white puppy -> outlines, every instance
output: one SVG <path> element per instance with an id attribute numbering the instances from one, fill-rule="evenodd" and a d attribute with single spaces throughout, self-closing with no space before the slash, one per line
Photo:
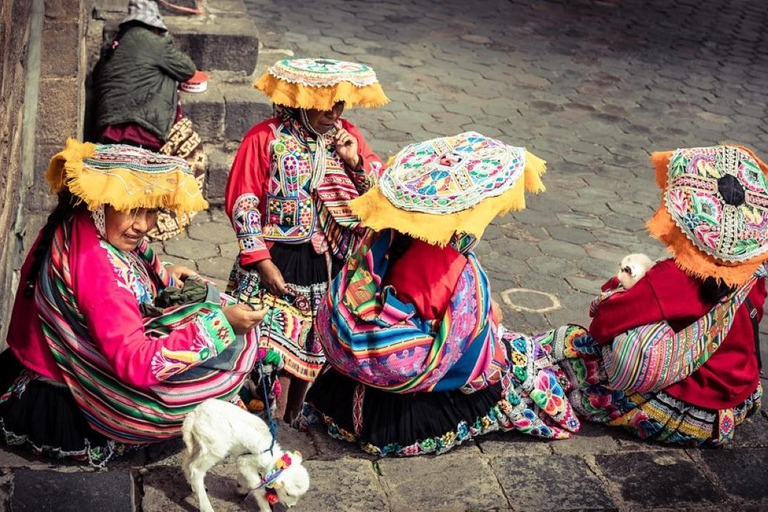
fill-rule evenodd
<path id="1" fill-rule="evenodd" d="M 309 488 L 309 475 L 303 466 L 301 454 L 297 452 L 284 452 L 276 441 L 270 452 L 272 437 L 268 426 L 263 420 L 233 404 L 220 400 L 210 399 L 205 401 L 187 416 L 182 427 L 183 439 L 187 448 L 183 456 L 182 465 L 186 477 L 198 499 L 201 512 L 214 512 L 205 490 L 204 479 L 207 471 L 229 455 L 239 457 L 237 463 L 239 472 L 238 489 L 242 494 L 253 494 L 262 512 L 271 511 L 270 503 L 280 502 L 287 507 L 292 507 Z"/>
<path id="2" fill-rule="evenodd" d="M 622 259 L 617 277 L 623 288 L 627 290 L 636 284 L 655 263 L 647 255 L 640 253 L 628 255 Z"/>

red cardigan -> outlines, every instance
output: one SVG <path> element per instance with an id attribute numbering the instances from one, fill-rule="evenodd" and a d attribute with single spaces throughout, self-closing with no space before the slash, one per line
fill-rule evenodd
<path id="1" fill-rule="evenodd" d="M 645 324 L 667 320 L 672 328 L 679 331 L 708 312 L 713 305 L 702 301 L 700 297 L 701 281 L 690 277 L 677 267 L 672 259 L 659 262 L 634 286 L 628 291 L 614 295 L 599 305 L 589 328 L 590 332 L 599 344 L 606 344 L 626 330 Z M 718 349 L 701 368 L 685 379 L 664 390 L 672 396 L 695 406 L 711 409 L 731 408 L 743 402 L 758 387 L 759 375 L 752 322 L 745 304 L 738 310 L 730 331 Z M 765 279 L 759 279 L 748 296 L 751 303 L 758 311 L 758 324 L 762 317 L 766 292 Z"/>

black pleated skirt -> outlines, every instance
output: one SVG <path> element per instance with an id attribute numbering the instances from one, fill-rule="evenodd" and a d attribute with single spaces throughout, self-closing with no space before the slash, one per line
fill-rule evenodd
<path id="1" fill-rule="evenodd" d="M 36 453 L 59 458 L 68 458 L 79 461 L 86 461 L 93 465 L 101 466 L 114 456 L 124 452 L 126 447 L 107 438 L 91 428 L 68 387 L 56 385 L 41 379 L 37 374 L 28 370 L 20 363 L 11 350 L 7 349 L 0 356 L 0 413 L 0 434 L 9 446 L 27 445 Z"/>
<path id="2" fill-rule="evenodd" d="M 366 386 L 339 373 L 327 365 L 308 392 L 304 414 L 304 419 L 310 423 L 318 419 L 327 424 L 331 436 L 358 442 L 365 451 L 376 454 L 415 455 L 434 452 L 441 453 L 466 440 L 491 431 L 500 430 L 498 404 L 503 400 L 501 385 L 497 384 L 467 395 L 459 390 L 445 392 L 393 393 Z"/>

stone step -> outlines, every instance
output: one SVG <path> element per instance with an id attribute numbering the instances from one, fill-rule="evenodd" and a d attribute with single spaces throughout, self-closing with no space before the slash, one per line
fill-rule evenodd
<path id="1" fill-rule="evenodd" d="M 239 142 L 230 142 L 222 144 L 209 144 L 205 145 L 205 150 L 207 157 L 207 166 L 206 181 L 204 193 L 206 198 L 212 207 L 222 206 L 224 202 L 224 193 L 232 162 L 239 146 Z"/>
<path id="2" fill-rule="evenodd" d="M 253 73 L 258 59 L 259 43 L 256 26 L 247 15 L 242 0 L 209 0 L 206 4 L 206 13 L 201 15 L 170 14 L 162 16 L 178 48 L 190 55 L 198 68 L 205 71 L 221 70 L 242 72 L 248 75 Z M 119 22 L 125 17 L 127 1 L 123 0 L 97 0 L 93 15 L 95 19 L 104 20 L 104 40 L 110 40 L 117 31 Z"/>
<path id="3" fill-rule="evenodd" d="M 182 106 L 186 115 L 195 123 L 196 129 L 206 143 L 221 143 L 229 141 L 239 142 L 251 127 L 258 122 L 271 116 L 272 107 L 268 100 L 248 82 L 221 82 L 217 80 L 218 75 L 213 75 L 208 85 L 208 89 L 202 93 L 181 93 Z"/>

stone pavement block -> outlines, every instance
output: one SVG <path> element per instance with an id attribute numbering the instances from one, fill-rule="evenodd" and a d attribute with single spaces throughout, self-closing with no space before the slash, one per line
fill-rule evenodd
<path id="1" fill-rule="evenodd" d="M 694 506 L 715 504 L 723 501 L 723 497 L 683 451 L 662 451 L 660 452 L 640 452 L 596 455 L 596 462 L 602 473 L 618 487 L 622 500 L 635 507 L 644 509 L 661 506 Z"/>
<path id="2" fill-rule="evenodd" d="M 569 275 L 577 273 L 577 267 L 574 263 L 567 259 L 548 256 L 536 256 L 526 260 L 526 264 L 535 272 L 541 273 L 553 277 L 560 277 L 564 275 Z"/>
<path id="3" fill-rule="evenodd" d="M 580 431 L 572 436 L 571 440 L 565 440 L 561 442 L 552 442 L 551 445 L 555 454 L 564 455 L 589 455 L 609 453 L 618 453 L 620 450 L 620 446 L 613 436 L 615 429 L 604 426 L 586 422 L 582 422 Z"/>
<path id="4" fill-rule="evenodd" d="M 141 477 L 141 482 L 143 494 L 141 500 L 141 510 L 148 512 L 189 512 L 197 509 L 198 504 L 197 500 L 185 478 L 179 463 L 169 466 L 158 466 L 149 468 L 147 473 Z M 207 493 L 214 509 L 218 512 L 232 512 L 255 508 L 255 502 L 251 501 L 247 505 L 243 501 L 244 497 L 237 494 L 237 471 L 236 462 L 228 458 L 224 463 L 220 463 L 207 473 L 205 480 Z"/>
<path id="5" fill-rule="evenodd" d="M 212 206 L 218 206 L 223 205 L 226 186 L 233 159 L 236 153 L 236 149 L 229 150 L 226 148 L 218 146 L 205 147 L 208 154 L 208 162 L 207 177 L 205 185 L 205 194 L 206 198 Z"/>
<path id="6" fill-rule="evenodd" d="M 229 278 L 233 263 L 232 259 L 221 257 L 215 257 L 213 258 L 197 259 L 197 268 L 202 276 L 216 279 L 222 281 L 227 281 Z"/>
<path id="7" fill-rule="evenodd" d="M 537 244 L 542 253 L 549 256 L 567 258 L 571 260 L 578 260 L 587 256 L 587 255 L 583 247 L 572 243 L 555 240 L 545 240 Z"/>
<path id="8" fill-rule="evenodd" d="M 3 444 L 0 448 L 0 468 L 28 468 L 39 469 L 46 468 L 49 464 L 50 460 L 43 457 L 38 457 L 24 447 L 13 448 Z"/>
<path id="9" fill-rule="evenodd" d="M 217 245 L 236 242 L 236 237 L 233 230 L 230 226 L 212 222 L 194 222 L 187 228 L 187 235 L 190 239 L 212 243 Z"/>
<path id="10" fill-rule="evenodd" d="M 553 455 L 548 457 L 513 456 L 493 459 L 491 463 L 494 471 L 513 507 L 517 510 L 531 511 L 546 510 L 602 510 L 615 508 L 613 501 L 601 482 L 582 458 L 574 456 Z"/>
<path id="11" fill-rule="evenodd" d="M 380 478 L 376 473 L 372 461 L 350 458 L 345 458 L 335 461 L 309 460 L 304 463 L 310 476 L 310 491 L 291 509 L 300 512 L 326 512 L 336 511 L 363 512 L 383 510 L 389 510 L 387 497 L 380 483 Z"/>
<path id="12" fill-rule="evenodd" d="M 516 432 L 493 432 L 477 438 L 477 443 L 482 453 L 491 459 L 515 456 L 546 457 L 551 456 L 553 452 L 552 446 L 556 443 L 538 438 L 521 434 Z"/>
<path id="13" fill-rule="evenodd" d="M 413 510 L 436 511 L 454 511 L 503 509 L 508 507 L 508 503 L 487 460 L 475 445 L 466 445 L 439 457 L 429 456 L 409 458 L 383 459 L 379 461 L 382 478 L 391 502 L 391 509 L 399 511 Z"/>
<path id="14" fill-rule="evenodd" d="M 164 242 L 165 253 L 170 256 L 198 260 L 205 258 L 213 258 L 218 256 L 218 252 L 215 244 L 196 240 L 192 240 L 188 238 L 179 238 L 177 237 Z"/>
<path id="15" fill-rule="evenodd" d="M 202 23 L 198 20 L 188 20 L 181 17 L 175 17 L 167 16 L 165 20 L 174 39 L 176 46 L 190 56 L 198 68 L 206 71 L 219 70 L 242 71 L 248 74 L 252 73 L 257 63 L 259 42 L 256 29 L 252 20 L 244 16 L 217 16 Z"/>
<path id="16" fill-rule="evenodd" d="M 11 499 L 11 510 L 18 512 L 42 512 L 46 511 L 65 512 L 102 512 L 106 510 L 113 512 L 130 512 L 134 511 L 133 485 L 130 472 L 125 470 L 102 472 L 82 472 L 64 473 L 56 471 L 39 471 L 22 469 L 15 472 L 13 493 Z"/>
<path id="17" fill-rule="evenodd" d="M 708 466 L 717 476 L 727 493 L 733 497 L 748 500 L 763 500 L 768 504 L 768 448 L 758 448 L 760 449 L 722 450 L 701 450 L 701 456 Z"/>

